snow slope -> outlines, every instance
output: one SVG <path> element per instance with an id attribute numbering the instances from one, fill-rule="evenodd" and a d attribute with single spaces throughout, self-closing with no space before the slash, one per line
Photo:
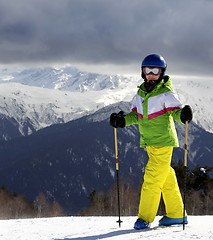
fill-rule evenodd
<path id="1" fill-rule="evenodd" d="M 4 83 L 0 84 L 0 114 L 13 118 L 19 123 L 20 127 L 19 129 L 21 133 L 23 132 L 22 127 L 23 129 L 26 119 L 30 119 L 31 122 L 35 130 L 39 130 L 40 129 L 56 123 L 61 123 L 70 121 L 93 112 L 99 109 L 112 102 L 109 97 L 107 101 L 106 101 L 105 97 L 101 98 L 100 96 L 102 91 L 97 94 L 93 91 L 83 93 L 79 92 L 60 91 L 56 90 L 29 86 L 18 83 L 14 83 Z M 31 134 L 30 128 L 27 134 Z"/>
<path id="2" fill-rule="evenodd" d="M 14 220 L 0 220 L 0 239 L 3 240 L 81 240 L 111 239 L 134 240 L 140 239 L 161 240 L 170 240 L 199 239 L 204 240 L 213 239 L 213 216 L 188 216 L 189 224 L 185 226 L 184 232 L 182 225 L 169 227 L 158 227 L 159 215 L 153 223 L 150 230 L 137 231 L 133 229 L 134 222 L 136 221 L 137 217 L 121 217 L 122 223 L 120 229 L 117 222 L 118 217 L 67 217 L 53 218 Z"/>

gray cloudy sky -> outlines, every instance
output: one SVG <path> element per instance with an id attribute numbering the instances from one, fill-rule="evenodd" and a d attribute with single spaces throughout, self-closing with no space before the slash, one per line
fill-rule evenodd
<path id="1" fill-rule="evenodd" d="M 168 64 L 168 71 L 174 74 L 201 75 L 213 75 L 213 0 L 207 0 L 83 0 L 0 0 L 0 65 L 20 64 L 24 66 L 62 64 L 68 63 L 84 67 L 88 70 L 105 73 L 109 72 L 118 73 L 139 73 L 142 59 L 149 53 L 159 53 L 164 56 Z"/>

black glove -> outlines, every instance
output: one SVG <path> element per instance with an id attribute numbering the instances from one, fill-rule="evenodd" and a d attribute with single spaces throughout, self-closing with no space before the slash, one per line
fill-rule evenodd
<path id="1" fill-rule="evenodd" d="M 189 105 L 185 105 L 181 112 L 181 117 L 180 115 L 181 120 L 185 125 L 186 121 L 190 122 L 192 120 L 193 116 L 192 110 L 190 106 Z"/>
<path id="2" fill-rule="evenodd" d="M 125 112 L 121 111 L 118 113 L 112 113 L 110 117 L 110 125 L 115 128 L 119 128 L 117 127 L 121 128 L 125 127 L 125 124 L 124 113 Z"/>

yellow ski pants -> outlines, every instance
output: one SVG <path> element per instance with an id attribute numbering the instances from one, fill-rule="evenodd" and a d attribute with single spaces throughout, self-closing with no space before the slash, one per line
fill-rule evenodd
<path id="1" fill-rule="evenodd" d="M 179 189 L 174 169 L 171 166 L 171 162 L 173 147 L 169 147 L 165 146 L 162 147 L 158 146 L 150 146 L 146 148 L 149 158 L 147 165 L 145 169 L 144 181 L 142 187 L 139 208 L 138 218 L 141 218 L 147 222 L 152 223 L 157 213 L 162 193 L 163 198 L 165 205 L 166 212 L 166 216 L 172 218 L 179 218 L 183 217 L 183 203 L 181 195 Z"/>

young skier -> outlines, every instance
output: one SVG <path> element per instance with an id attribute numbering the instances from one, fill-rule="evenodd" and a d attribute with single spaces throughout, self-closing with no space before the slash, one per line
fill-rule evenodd
<path id="1" fill-rule="evenodd" d="M 141 229 L 149 228 L 155 217 L 159 206 L 161 195 L 162 194 L 166 210 L 166 215 L 159 221 L 159 225 L 169 226 L 175 224 L 181 224 L 183 221 L 183 204 L 174 169 L 171 166 L 171 162 L 173 147 L 178 147 L 179 145 L 173 119 L 181 123 L 191 122 L 192 118 L 192 111 L 189 105 L 183 107 L 177 96 L 173 91 L 171 87 L 171 80 L 169 76 L 165 75 L 167 64 L 163 57 L 157 54 L 150 54 L 143 59 L 141 68 L 142 72 L 141 75 L 144 81 L 139 87 L 138 91 L 132 102 L 132 111 L 124 116 L 122 111 L 118 113 L 112 113 L 110 117 L 110 125 L 116 128 L 118 127 L 122 128 L 134 124 L 138 124 L 140 135 L 140 147 L 146 148 L 149 159 L 145 169 L 144 180 L 141 191 L 141 196 L 140 200 L 138 218 L 133 227 L 138 230 Z M 185 223 L 187 223 L 187 216 L 185 216 Z"/>

